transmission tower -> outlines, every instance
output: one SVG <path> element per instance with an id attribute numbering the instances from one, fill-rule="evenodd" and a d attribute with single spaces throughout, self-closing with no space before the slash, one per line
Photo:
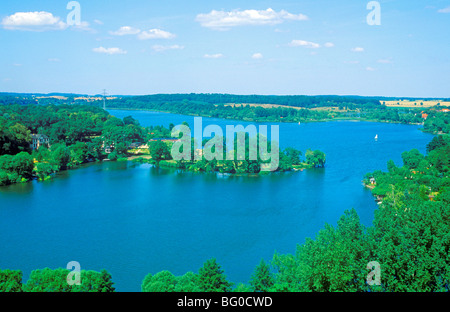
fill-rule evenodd
<path id="1" fill-rule="evenodd" d="M 106 89 L 103 89 L 103 109 L 106 110 L 106 98 L 107 92 L 106 94 Z"/>

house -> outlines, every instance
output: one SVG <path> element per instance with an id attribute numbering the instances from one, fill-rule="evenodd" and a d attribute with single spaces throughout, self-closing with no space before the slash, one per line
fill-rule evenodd
<path id="1" fill-rule="evenodd" d="M 444 113 L 450 112 L 450 109 L 443 109 L 439 111 L 442 112 L 446 112 Z"/>
<path id="2" fill-rule="evenodd" d="M 422 117 L 423 119 L 427 119 L 428 115 L 428 114 L 422 112 Z"/>
<path id="3" fill-rule="evenodd" d="M 40 146 L 46 146 L 47 148 L 50 147 L 49 141 L 49 137 L 45 135 L 41 134 L 32 134 L 31 137 L 32 137 L 32 141 L 30 145 L 30 148 L 33 150 L 39 149 Z"/>
<path id="4" fill-rule="evenodd" d="M 141 147 L 142 143 L 140 142 L 134 142 L 130 144 L 129 147 L 131 149 L 139 148 L 140 145 Z"/>

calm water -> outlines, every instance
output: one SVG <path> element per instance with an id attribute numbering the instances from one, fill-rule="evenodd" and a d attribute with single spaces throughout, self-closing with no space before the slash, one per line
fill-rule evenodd
<path id="1" fill-rule="evenodd" d="M 303 124 L 280 124 L 280 143 L 282 147 L 292 146 L 304 152 L 307 148 L 323 150 L 327 155 L 327 168 L 259 177 L 185 173 L 126 162 L 109 162 L 85 165 L 78 169 L 59 173 L 52 181 L 27 183 L 0 188 L 0 268 L 21 269 L 26 281 L 32 269 L 65 267 L 68 262 L 74 260 L 80 262 L 82 269 L 91 270 L 107 269 L 112 275 L 117 291 L 140 291 L 140 285 L 146 274 L 167 270 L 179 276 L 190 270 L 196 272 L 208 258 L 215 257 L 233 283 L 248 282 L 251 274 L 261 258 L 270 260 L 275 252 L 295 253 L 296 244 L 304 242 L 305 237 L 313 237 L 327 223 L 334 225 L 345 210 L 354 207 L 365 225 L 370 226 L 376 205 L 369 191 L 362 187 L 361 180 L 365 173 L 379 169 L 385 170 L 389 158 L 401 165 L 401 152 L 417 147 L 422 153 L 433 136 L 420 132 L 417 126 L 359 122 L 332 122 Z M 145 125 L 159 125 L 180 124 L 185 120 L 192 126 L 194 117 L 150 112 L 115 111 L 110 112 L 120 118 L 131 115 Z M 224 128 L 226 124 L 247 124 L 242 122 L 203 118 L 203 126 L 216 123 Z M 380 140 L 373 140 L 376 133 Z"/>

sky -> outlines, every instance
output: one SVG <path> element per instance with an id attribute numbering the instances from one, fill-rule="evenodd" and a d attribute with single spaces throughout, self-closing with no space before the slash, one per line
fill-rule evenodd
<path id="1" fill-rule="evenodd" d="M 450 0 L 404 1 L 332 0 L 238 1 L 234 0 L 220 1 L 79 0 L 75 2 L 59 0 L 1 0 L 0 5 L 0 92 L 41 93 L 61 92 L 95 95 L 106 89 L 109 95 L 138 95 L 164 93 L 215 93 L 281 95 L 347 95 L 450 98 Z"/>

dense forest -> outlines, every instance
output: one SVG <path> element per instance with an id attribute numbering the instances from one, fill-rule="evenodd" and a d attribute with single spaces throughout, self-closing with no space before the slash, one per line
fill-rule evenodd
<path id="1" fill-rule="evenodd" d="M 40 179 L 46 179 L 53 173 L 78 166 L 83 163 L 106 158 L 113 159 L 126 155 L 129 145 L 134 142 L 143 142 L 156 135 L 153 127 L 143 128 L 131 117 L 127 117 L 122 120 L 111 115 L 99 108 L 82 105 L 0 105 L 0 185 L 29 181 L 34 175 Z M 36 149 L 31 149 L 32 134 L 39 134 L 46 135 L 49 139 L 49 145 L 43 145 Z M 112 153 L 106 154 L 105 147 L 111 147 Z"/>

